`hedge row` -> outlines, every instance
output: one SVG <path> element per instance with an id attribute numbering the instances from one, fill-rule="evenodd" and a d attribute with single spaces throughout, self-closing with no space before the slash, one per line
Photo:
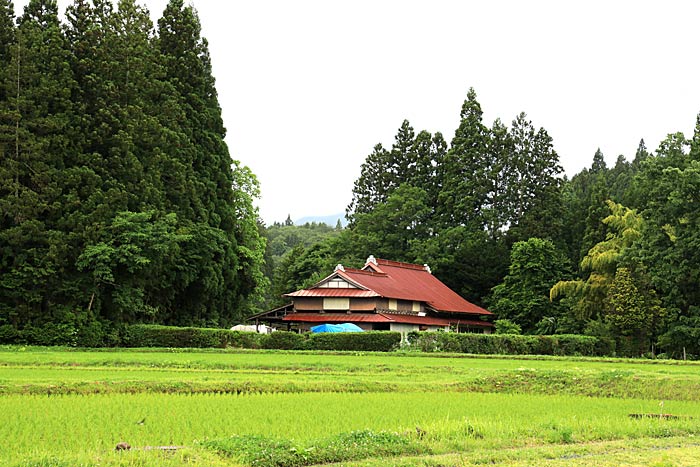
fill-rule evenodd
<path id="1" fill-rule="evenodd" d="M 8 325 L 0 325 L 0 344 L 66 345 L 88 347 L 108 346 L 113 347 L 226 348 L 308 350 L 386 351 L 396 350 L 401 345 L 401 334 L 396 332 L 328 333 L 308 333 L 302 334 L 280 331 L 267 335 L 218 329 L 189 327 L 185 328 L 155 325 L 134 325 L 117 328 L 102 327 L 97 324 L 77 330 L 66 326 L 48 325 L 17 330 Z M 409 348 L 427 352 L 452 352 L 478 354 L 586 356 L 611 356 L 615 354 L 615 344 L 614 340 L 578 335 L 562 335 L 540 336 L 497 334 L 463 334 L 444 332 L 412 332 L 408 334 Z"/>
<path id="2" fill-rule="evenodd" d="M 254 333 L 231 331 L 223 329 L 188 327 L 179 327 L 141 324 L 128 326 L 125 333 L 122 344 L 125 347 L 155 347 L 178 348 L 224 348 L 228 347 L 257 349 L 261 347 L 260 341 L 263 335 Z"/>
<path id="3" fill-rule="evenodd" d="M 476 354 L 531 355 L 584 356 L 610 356 L 614 354 L 615 346 L 613 341 L 590 336 L 576 335 L 531 335 L 452 333 L 443 332 L 411 332 L 408 337 L 411 347 L 426 352 L 454 352 Z"/>
<path id="4" fill-rule="evenodd" d="M 290 332 L 278 331 L 268 335 L 219 329 L 199 328 L 185 328 L 151 325 L 131 325 L 127 329 L 123 345 L 127 347 L 151 347 L 226 348 L 224 347 L 255 349 L 316 350 L 379 351 L 387 352 L 398 348 L 401 341 L 401 334 L 397 332 L 327 333 L 314 334 L 310 333 L 300 334 Z"/>

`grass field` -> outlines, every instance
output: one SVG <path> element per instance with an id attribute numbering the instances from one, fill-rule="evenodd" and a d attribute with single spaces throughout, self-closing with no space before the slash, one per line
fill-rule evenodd
<path id="1" fill-rule="evenodd" d="M 659 467 L 700 465 L 700 365 L 694 363 L 563 358 L 485 358 L 423 354 L 333 354 L 277 352 L 130 350 L 109 351 L 8 347 L 0 349 L 0 450 L 0 465 L 13 467 L 124 466 L 290 466 L 324 464 L 368 466 L 571 465 L 575 466 L 650 465 Z M 114 451 L 118 442 L 130 443 L 132 450 Z M 649 415 L 633 419 L 630 414 Z"/>

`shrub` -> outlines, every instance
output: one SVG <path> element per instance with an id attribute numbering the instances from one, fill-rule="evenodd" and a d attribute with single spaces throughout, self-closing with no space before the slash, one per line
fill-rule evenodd
<path id="1" fill-rule="evenodd" d="M 521 326 L 513 321 L 506 319 L 501 319 L 494 321 L 495 331 L 496 334 L 515 334 L 520 335 L 522 332 Z"/>
<path id="2" fill-rule="evenodd" d="M 123 344 L 127 347 L 167 347 L 174 348 L 183 347 L 196 348 L 229 347 L 253 349 L 304 350 L 370 351 L 391 351 L 397 348 L 401 341 L 401 334 L 397 332 L 372 332 L 304 334 L 282 331 L 278 331 L 268 335 L 219 329 L 187 327 L 189 328 L 139 324 L 128 326 L 124 334 Z"/>
<path id="3" fill-rule="evenodd" d="M 27 326 L 19 332 L 18 343 L 24 343 L 33 345 L 48 346 L 64 345 L 73 346 L 77 345 L 77 330 L 72 324 L 64 323 L 46 323 L 40 326 Z"/>
<path id="4" fill-rule="evenodd" d="M 18 343 L 19 333 L 17 329 L 14 326 L 7 324 L 0 326 L 0 344 L 13 344 Z"/>
<path id="5" fill-rule="evenodd" d="M 611 355 L 614 348 L 607 342 L 592 336 L 570 335 L 550 335 L 544 336 L 501 334 L 465 334 L 434 332 L 422 332 L 418 337 L 414 345 L 420 350 L 428 352 L 437 352 L 444 351 L 480 354 L 529 355 L 596 356 Z"/>
<path id="6" fill-rule="evenodd" d="M 177 327 L 139 324 L 128 326 L 125 333 L 124 342 L 125 347 L 161 347 L 180 348 L 184 347 L 195 348 L 219 348 L 232 347 L 259 348 L 262 336 L 254 333 L 243 333 L 221 329 L 186 327 Z"/>
<path id="7" fill-rule="evenodd" d="M 366 332 L 330 333 L 324 333 L 310 334 L 308 338 L 308 348 L 315 350 L 363 351 L 373 351 L 388 352 L 397 349 L 401 342 L 401 334 L 398 332 L 374 331 Z"/>
<path id="8" fill-rule="evenodd" d="M 306 349 L 306 341 L 303 335 L 291 332 L 281 331 L 277 331 L 267 335 L 266 335 L 262 342 L 262 347 L 266 349 L 295 350 L 301 350 Z"/>
<path id="9" fill-rule="evenodd" d="M 106 336 L 105 327 L 98 321 L 89 321 L 78 328 L 76 338 L 76 345 L 83 347 L 101 347 L 105 345 L 105 340 Z"/>

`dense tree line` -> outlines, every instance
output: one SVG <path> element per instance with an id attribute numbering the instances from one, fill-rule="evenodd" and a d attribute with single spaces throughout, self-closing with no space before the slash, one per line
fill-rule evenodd
<path id="1" fill-rule="evenodd" d="M 492 288 L 502 280 L 508 268 L 510 244 L 533 236 L 560 238 L 562 229 L 561 168 L 550 137 L 544 129 L 537 129 L 523 112 L 515 118 L 510 129 L 498 120 L 489 128 L 483 123 L 482 111 L 474 90 L 470 90 L 461 110 L 459 127 L 449 145 L 441 133 L 416 132 L 407 120 L 402 123 L 390 149 L 378 144 L 366 158 L 352 192 L 352 198 L 346 213 L 350 225 L 339 236 L 295 252 L 295 256 L 282 263 L 291 286 L 307 285 L 318 279 L 338 262 L 349 265 L 361 265 L 369 254 L 401 261 L 427 263 L 444 282 L 470 300 L 482 304 Z M 549 223 L 538 222 L 543 217 L 550 218 Z"/>
<path id="2" fill-rule="evenodd" d="M 200 36 L 200 24 L 196 12 L 180 0 L 171 0 L 155 27 L 147 10 L 132 0 L 74 0 L 67 9 L 65 23 L 60 21 L 56 0 L 31 0 L 17 19 L 11 0 L 0 0 L 0 326 L 5 334 L 36 329 L 49 340 L 106 339 L 120 324 L 140 322 L 188 325 L 225 325 L 241 318 L 251 301 L 257 300 L 266 281 L 262 270 L 264 247 L 253 199 L 259 194 L 256 177 L 229 156 L 206 40 Z"/>
<path id="3" fill-rule="evenodd" d="M 622 156 L 609 168 L 600 149 L 593 154 L 591 166 L 567 180 L 550 136 L 521 113 L 508 124 L 498 119 L 487 125 L 474 89 L 469 91 L 460 111 L 458 127 L 449 143 L 440 132 L 416 131 L 407 120 L 400 125 L 391 148 L 377 143 L 362 165 L 347 209 L 348 227 L 260 225 L 254 203 L 259 188 L 255 176 L 229 155 L 208 50 L 195 10 L 180 0 L 171 0 L 155 26 L 146 10 L 133 0 L 72 0 L 62 23 L 55 0 L 31 0 L 18 18 L 11 0 L 0 0 L 0 340 L 22 339 L 44 343 L 107 343 L 121 325 L 133 323 L 220 326 L 238 321 L 253 311 L 281 303 L 280 294 L 315 283 L 339 263 L 360 267 L 368 255 L 430 265 L 438 277 L 469 300 L 484 305 L 529 334 L 579 333 L 614 339 L 621 354 L 638 354 L 656 350 L 700 355 L 700 121 L 692 138 L 672 133 L 652 152 L 641 141 L 631 161 Z"/>
<path id="4" fill-rule="evenodd" d="M 441 133 L 416 132 L 407 120 L 400 125 L 391 149 L 377 143 L 362 165 L 347 211 L 349 226 L 338 235 L 311 246 L 300 246 L 282 258 L 275 272 L 289 290 L 311 284 L 329 272 L 336 263 L 360 266 L 368 254 L 397 260 L 430 264 L 434 274 L 469 300 L 487 306 L 502 319 L 510 320 L 527 334 L 581 333 L 615 340 L 619 354 L 636 355 L 657 351 L 700 355 L 700 193 L 700 118 L 692 140 L 679 133 L 669 135 L 653 153 L 641 141 L 630 163 L 622 154 L 610 168 L 601 150 L 594 152 L 591 165 L 569 179 L 564 176 L 551 138 L 543 128 L 537 129 L 523 112 L 508 126 L 498 120 L 486 126 L 474 90 L 470 90 L 461 109 L 459 125 L 449 145 Z"/>

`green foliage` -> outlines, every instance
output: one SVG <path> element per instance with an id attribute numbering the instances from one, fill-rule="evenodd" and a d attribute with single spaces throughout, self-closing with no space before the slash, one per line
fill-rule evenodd
<path id="1" fill-rule="evenodd" d="M 332 333 L 315 333 L 308 335 L 308 348 L 314 350 L 366 351 L 389 352 L 395 350 L 399 347 L 402 338 L 400 333 L 396 332 L 376 331 L 368 331 L 364 332 Z"/>
<path id="2" fill-rule="evenodd" d="M 652 321 L 653 314 L 653 310 L 646 306 L 644 298 L 638 289 L 632 276 L 631 272 L 628 268 L 620 267 L 617 270 L 613 281 L 608 292 L 608 310 L 606 314 L 606 319 L 621 330 L 623 335 L 627 335 L 647 328 Z"/>
<path id="3" fill-rule="evenodd" d="M 271 284 L 264 302 L 265 309 L 271 309 L 285 303 L 282 295 L 300 288 L 314 278 L 320 278 L 327 274 L 335 264 L 342 260 L 334 240 L 346 234 L 342 229 L 334 229 L 323 223 L 309 223 L 299 226 L 294 225 L 289 217 L 289 222 L 284 224 L 276 223 L 264 229 L 264 234 L 267 242 L 266 255 L 266 275 Z"/>
<path id="4" fill-rule="evenodd" d="M 505 242 L 501 239 L 491 238 L 485 230 L 475 231 L 464 226 L 460 226 L 445 230 L 433 236 L 423 244 L 423 249 L 417 262 L 429 264 L 434 275 L 452 289 L 473 303 L 481 304 L 491 289 L 501 281 L 507 270 L 508 264 L 508 250 Z"/>
<path id="5" fill-rule="evenodd" d="M 677 320 L 670 325 L 666 332 L 659 336 L 658 343 L 659 347 L 665 351 L 670 356 L 677 358 L 686 358 L 697 359 L 700 354 L 700 310 L 696 307 L 692 307 L 690 311 L 690 316 L 679 316 Z"/>
<path id="6" fill-rule="evenodd" d="M 262 343 L 262 347 L 267 349 L 290 350 L 302 350 L 307 349 L 307 340 L 304 335 L 292 332 L 276 331 L 266 337 Z"/>
<path id="7" fill-rule="evenodd" d="M 126 328 L 123 345 L 127 347 L 155 347 L 178 348 L 223 348 L 227 347 L 246 348 L 261 348 L 266 336 L 260 334 L 219 329 L 203 328 L 189 328 L 155 325 L 132 325 Z"/>
<path id="8" fill-rule="evenodd" d="M 493 288 L 488 301 L 489 309 L 503 319 L 510 319 L 522 327 L 525 333 L 535 333 L 542 320 L 551 319 L 555 322 L 551 334 L 556 328 L 556 321 L 563 312 L 562 305 L 549 300 L 549 290 L 557 281 L 569 274 L 569 266 L 567 260 L 551 241 L 537 238 L 531 238 L 526 241 L 514 243 L 511 250 L 511 261 L 508 273 L 502 283 Z"/>
<path id="9" fill-rule="evenodd" d="M 205 40 L 200 37 L 199 21 L 193 9 L 173 0 L 164 13 L 158 38 L 147 10 L 131 0 L 117 2 L 75 0 L 66 10 L 66 24 L 61 24 L 56 1 L 31 0 L 14 27 L 12 3 L 0 2 L 0 324 L 9 324 L 29 336 L 47 324 L 73 329 L 78 339 L 95 344 L 113 333 L 99 331 L 100 325 L 110 329 L 113 323 L 156 322 L 177 324 L 226 325 L 247 312 L 261 297 L 268 282 L 262 273 L 265 244 L 258 227 L 254 198 L 260 195 L 255 175 L 229 157 Z M 74 342 L 68 333 L 48 332 L 54 341 Z"/>
<path id="10" fill-rule="evenodd" d="M 201 444 L 205 447 L 249 465 L 265 467 L 291 467 L 351 461 L 372 457 L 387 457 L 410 454 L 418 454 L 426 450 L 406 436 L 390 432 L 376 432 L 368 429 L 337 434 L 331 437 L 300 444 L 284 439 L 276 439 L 259 435 L 239 435 L 224 439 L 206 441 Z"/>
<path id="11" fill-rule="evenodd" d="M 610 355 L 614 349 L 594 336 L 568 335 L 556 335 L 540 336 L 508 334 L 485 334 L 424 332 L 419 334 L 415 346 L 423 352 L 457 352 L 475 354 L 534 355 L 549 355 L 592 356 Z"/>
<path id="12" fill-rule="evenodd" d="M 354 224 L 351 230 L 350 241 L 352 250 L 371 252 L 377 257 L 410 262 L 415 261 L 423 247 L 423 242 L 429 238 L 429 217 L 431 213 L 431 209 L 428 204 L 428 196 L 424 190 L 403 183 L 395 189 L 387 198 L 385 202 L 377 205 L 370 213 L 356 213 L 354 217 Z"/>
<path id="13" fill-rule="evenodd" d="M 433 135 L 426 131 L 421 131 L 417 135 L 408 121 L 404 120 L 397 132 L 392 148 L 389 152 L 380 144 L 376 144 L 373 151 L 362 165 L 360 177 L 354 183 L 352 200 L 346 211 L 350 226 L 354 225 L 356 214 L 370 214 L 377 207 L 386 202 L 391 194 L 402 185 L 408 185 L 425 190 L 429 200 L 427 204 L 434 207 L 437 203 L 438 189 L 440 184 L 435 182 L 443 177 L 440 171 L 447 150 L 445 141 L 440 133 Z"/>
<path id="14" fill-rule="evenodd" d="M 495 331 L 496 334 L 503 334 L 520 335 L 522 332 L 521 326 L 519 324 L 515 323 L 508 319 L 499 319 L 494 321 Z"/>
<path id="15" fill-rule="evenodd" d="M 461 109 L 459 125 L 448 149 L 440 133 L 415 132 L 406 120 L 399 129 L 390 152 L 380 144 L 366 160 L 353 189 L 353 199 L 347 210 L 350 222 L 348 240 L 336 252 L 338 257 L 366 256 L 370 254 L 395 260 L 429 264 L 437 277 L 470 301 L 481 303 L 490 290 L 501 281 L 506 272 L 508 250 L 511 242 L 537 235 L 546 238 L 558 238 L 560 234 L 561 202 L 561 168 L 550 137 L 544 129 L 536 130 L 524 113 L 519 114 L 509 129 L 497 120 L 489 130 L 482 122 L 483 113 L 474 90 L 470 89 Z"/>
<path id="16" fill-rule="evenodd" d="M 620 260 L 626 252 L 640 236 L 644 222 L 642 217 L 635 211 L 611 201 L 607 201 L 611 214 L 602 221 L 612 230 L 603 241 L 598 243 L 590 249 L 588 253 L 581 262 L 581 270 L 589 275 L 586 279 L 564 280 L 557 282 L 550 290 L 550 300 L 567 296 L 575 300 L 572 310 L 578 320 L 585 321 L 603 316 L 606 298 Z"/>
<path id="17" fill-rule="evenodd" d="M 209 328 L 179 327 L 156 325 L 131 325 L 126 328 L 122 344 L 127 347 L 203 348 L 230 348 L 293 350 L 372 351 L 389 352 L 398 348 L 401 340 L 401 333 L 379 331 L 373 332 L 300 334 L 291 332 L 277 331 L 267 335 L 252 333 Z M 31 342 L 42 345 L 52 345 L 47 343 Z M 12 338 L 11 329 L 10 333 L 8 338 Z"/>

